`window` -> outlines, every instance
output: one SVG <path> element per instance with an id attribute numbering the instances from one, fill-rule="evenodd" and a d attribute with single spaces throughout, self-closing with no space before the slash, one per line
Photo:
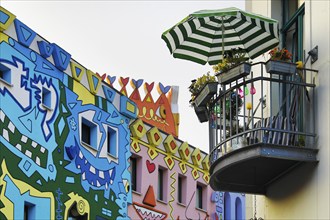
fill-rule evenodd
<path id="1" fill-rule="evenodd" d="M 243 218 L 242 212 L 243 214 L 243 212 L 241 199 L 238 197 L 237 196 L 235 203 L 235 219 L 240 220 L 244 219 Z"/>
<path id="2" fill-rule="evenodd" d="M 282 18 L 283 22 L 283 26 L 281 31 L 282 37 L 282 47 L 288 49 L 292 53 L 293 57 L 293 62 L 296 62 L 298 60 L 303 60 L 303 29 L 304 23 L 305 5 L 303 4 L 298 8 L 298 0 L 284 0 L 282 2 L 283 12 L 283 16 Z"/>
<path id="3" fill-rule="evenodd" d="M 225 218 L 223 219 L 232 219 L 233 216 L 231 216 L 231 197 L 229 193 L 230 192 L 225 192 L 224 197 L 224 216 Z"/>
<path id="4" fill-rule="evenodd" d="M 31 203 L 27 202 L 24 202 L 24 220 L 30 220 L 35 219 L 36 215 L 35 217 L 35 205 Z"/>
<path id="5" fill-rule="evenodd" d="M 157 197 L 158 199 L 163 201 L 164 194 L 163 190 L 164 186 L 164 173 L 162 169 L 158 169 L 158 195 Z"/>
<path id="6" fill-rule="evenodd" d="M 117 134 L 116 130 L 115 130 L 110 127 L 108 127 L 107 136 L 107 152 L 112 156 L 117 158 L 118 157 L 117 154 Z"/>
<path id="7" fill-rule="evenodd" d="M 130 157 L 130 165 L 129 169 L 131 173 L 131 185 L 132 191 L 137 192 L 141 192 L 141 176 L 142 168 L 141 163 L 142 165 L 141 158 L 135 155 L 134 155 Z"/>
<path id="8" fill-rule="evenodd" d="M 202 209 L 203 207 L 203 200 L 202 202 L 203 198 L 202 200 L 203 196 L 203 190 L 202 186 L 198 185 L 197 184 L 196 197 L 196 207 Z"/>
<path id="9" fill-rule="evenodd" d="M 160 167 L 158 169 L 158 183 L 157 198 L 158 200 L 166 202 L 167 200 L 167 189 L 168 183 L 167 176 L 167 172 L 166 168 Z"/>
<path id="10" fill-rule="evenodd" d="M 206 196 L 206 186 L 203 185 L 198 183 L 196 189 L 196 208 L 197 208 L 201 209 L 206 210 L 207 206 L 206 208 L 206 201 L 207 203 Z"/>
<path id="11" fill-rule="evenodd" d="M 304 32 L 304 24 L 305 6 L 305 2 L 299 5 L 299 1 L 295 0 L 282 0 L 282 9 L 283 13 L 282 14 L 283 26 L 281 30 L 282 38 L 281 43 L 283 48 L 287 48 L 292 54 L 292 61 L 295 62 L 299 60 L 304 61 L 304 50 L 303 46 Z M 304 117 L 305 117 L 304 108 L 299 108 L 297 114 L 297 118 L 299 129 L 303 130 L 305 126 L 304 123 L 305 122 Z M 287 88 L 283 87 L 280 91 L 280 96 L 278 97 L 284 98 L 287 94 Z M 286 104 L 284 104 L 283 109 L 287 108 Z M 272 94 L 278 94 L 278 91 L 276 92 Z M 284 116 L 286 116 L 286 112 L 284 112 Z"/>
<path id="12" fill-rule="evenodd" d="M 130 159 L 131 164 L 130 162 L 131 166 L 130 164 L 131 170 L 131 186 L 133 191 L 137 191 L 137 186 L 136 188 L 137 182 L 137 159 L 132 157 Z"/>
<path id="13" fill-rule="evenodd" d="M 51 109 L 51 94 L 50 90 L 46 89 L 48 88 L 43 87 L 42 90 L 42 104 L 46 107 L 50 109 Z"/>
<path id="14" fill-rule="evenodd" d="M 88 219 L 88 215 L 86 212 L 84 215 L 80 215 L 77 209 L 77 204 L 75 201 L 72 206 L 70 208 L 68 212 L 68 220 L 84 220 Z"/>
<path id="15" fill-rule="evenodd" d="M 11 84 L 11 70 L 5 66 L 1 64 L 0 65 L 0 81 L 6 82 L 7 84 Z"/>
<path id="16" fill-rule="evenodd" d="M 97 149 L 96 145 L 97 143 L 97 126 L 93 123 L 84 118 L 82 118 L 81 131 L 81 141 L 85 144 L 94 148 L 95 149 Z"/>
<path id="17" fill-rule="evenodd" d="M 177 197 L 178 195 L 177 199 L 178 197 L 178 202 L 182 204 L 186 204 L 186 196 L 185 198 L 186 192 L 186 187 L 187 189 L 186 182 L 186 177 L 184 176 L 179 175 L 178 178 L 178 186 L 177 190 L 178 194 Z"/>

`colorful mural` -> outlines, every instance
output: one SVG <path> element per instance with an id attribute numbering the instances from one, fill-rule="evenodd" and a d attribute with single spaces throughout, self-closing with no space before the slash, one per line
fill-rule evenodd
<path id="1" fill-rule="evenodd" d="M 0 6 L 0 157 L 0 219 L 67 219 L 71 218 L 88 219 L 223 219 L 228 208 L 225 204 L 226 197 L 234 198 L 231 193 L 213 192 L 209 186 L 209 155 L 179 139 L 178 87 L 152 83 L 121 77 L 117 78 L 120 87 L 117 91 L 113 86 L 116 76 L 100 75 L 86 68 L 73 59 L 70 54 L 58 45 L 47 41 L 5 9 Z M 244 206 L 244 198 L 235 199 L 238 208 Z M 154 86 L 157 90 L 158 96 L 153 98 Z M 142 96 L 140 90 L 143 87 L 146 93 Z M 229 216 L 235 216 L 231 209 Z"/>
<path id="2" fill-rule="evenodd" d="M 129 81 L 129 77 L 124 78 L 120 77 L 118 81 L 121 88 L 119 89 L 121 93 L 129 97 L 133 101 L 135 102 L 138 108 L 138 117 L 142 119 L 145 122 L 152 125 L 165 132 L 174 136 L 174 137 L 178 137 L 179 131 L 179 124 L 178 101 L 178 86 L 165 86 L 161 83 L 157 83 L 157 91 L 159 95 L 155 102 L 152 94 L 155 84 L 154 82 L 150 83 L 143 83 L 143 79 L 137 80 L 133 79 Z M 109 84 L 113 85 L 117 77 L 112 77 L 108 76 L 107 79 Z M 143 85 L 144 91 L 144 97 L 142 100 L 139 88 Z M 133 92 L 130 95 L 127 91 L 127 86 L 129 82 Z"/>
<path id="3" fill-rule="evenodd" d="M 133 89 L 131 95 L 127 91 L 127 86 L 130 78 L 119 78 L 120 91 L 136 102 L 139 110 L 138 119 L 131 123 L 130 127 L 131 133 L 131 147 L 133 155 L 131 167 L 132 176 L 136 175 L 134 184 L 133 197 L 133 206 L 129 206 L 129 216 L 133 219 L 208 219 L 216 220 L 225 219 L 232 219 L 228 216 L 236 216 L 240 217 L 245 216 L 244 205 L 245 207 L 245 199 L 240 197 L 241 206 L 233 206 L 227 205 L 227 216 L 225 214 L 225 200 L 224 195 L 230 195 L 232 199 L 240 196 L 240 194 L 219 192 L 214 192 L 208 184 L 209 178 L 209 156 L 205 153 L 183 141 L 178 138 L 176 133 L 172 133 L 165 127 L 166 123 L 159 123 L 158 116 L 162 115 L 161 111 L 163 102 L 156 101 L 155 103 L 151 91 L 155 83 L 144 83 L 145 98 L 141 102 L 143 94 L 139 90 L 144 80 L 136 80 L 132 79 L 130 84 Z M 165 93 L 170 93 L 169 97 L 177 97 L 178 93 L 177 88 L 168 86 L 164 87 L 161 83 L 158 83 L 159 96 L 155 99 L 161 100 Z M 168 102 L 164 111 L 167 116 L 163 115 L 163 119 L 172 118 L 177 118 L 178 114 L 174 112 L 178 109 L 176 101 L 172 101 L 170 106 Z M 145 117 L 149 113 L 154 116 L 153 120 L 149 117 Z M 111 77 L 111 86 L 115 82 L 115 78 Z M 226 203 L 231 203 L 231 199 L 227 199 Z M 159 196 L 161 190 L 163 195 Z"/>
<path id="4" fill-rule="evenodd" d="M 54 43 L 48 42 L 2 7 L 0 7 L 0 72 L 0 150 L 0 193 L 1 197 L 0 206 L 0 219 L 23 219 L 27 217 L 34 219 L 66 219 L 70 217 L 84 219 L 127 219 L 127 207 L 132 201 L 130 185 L 131 179 L 128 169 L 130 155 L 130 132 L 129 128 L 130 120 L 137 117 L 137 108 L 135 103 L 105 82 L 105 76 L 101 76 L 87 69 L 71 58 L 70 54 Z"/>
<path id="5" fill-rule="evenodd" d="M 208 155 L 198 149 L 191 146 L 187 143 L 173 137 L 174 136 L 158 130 L 158 128 L 145 123 L 141 119 L 137 119 L 130 125 L 131 133 L 131 144 L 134 163 L 131 164 L 132 168 L 132 176 L 137 175 L 133 195 L 133 206 L 129 206 L 129 216 L 133 219 L 168 219 L 206 219 L 215 210 L 216 204 L 209 202 L 212 191 L 208 183 L 209 179 L 208 166 Z M 195 191 L 200 185 L 201 191 L 199 194 Z M 198 204 L 200 199 L 203 204 Z M 157 199 L 152 199 L 156 195 Z"/>

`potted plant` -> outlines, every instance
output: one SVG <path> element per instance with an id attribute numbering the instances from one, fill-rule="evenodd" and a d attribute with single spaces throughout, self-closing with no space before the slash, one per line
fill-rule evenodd
<path id="1" fill-rule="evenodd" d="M 196 114 L 198 118 L 201 123 L 208 121 L 209 115 L 208 116 L 208 111 L 206 106 L 194 106 L 194 109 Z"/>
<path id="2" fill-rule="evenodd" d="M 274 48 L 269 52 L 270 58 L 266 63 L 266 68 L 267 72 L 273 74 L 290 75 L 294 74 L 296 71 L 296 64 L 295 64 L 291 62 L 292 58 L 292 54 L 286 49 L 284 48 L 280 50 L 279 48 Z"/>
<path id="3" fill-rule="evenodd" d="M 193 104 L 198 107 L 201 106 L 206 106 L 210 99 L 217 91 L 217 87 L 218 83 L 217 84 L 215 76 L 211 76 L 208 71 L 208 73 L 192 81 L 191 85 L 189 86 L 189 90 L 191 93 L 191 97 L 190 104 Z"/>
<path id="4" fill-rule="evenodd" d="M 191 93 L 191 98 L 190 103 L 192 107 L 193 105 L 196 115 L 197 115 L 200 122 L 204 122 L 208 121 L 208 118 L 207 105 L 210 100 L 217 91 L 217 87 L 218 83 L 217 84 L 215 76 L 211 76 L 208 71 L 208 73 L 204 74 L 200 77 L 192 81 L 191 85 L 189 86 L 189 90 Z"/>
<path id="5" fill-rule="evenodd" d="M 222 84 L 227 84 L 238 79 L 246 76 L 250 74 L 251 68 L 251 64 L 247 62 L 244 62 L 248 59 L 245 56 L 246 52 L 242 49 L 238 48 L 239 49 L 231 49 L 230 51 L 226 51 L 221 62 L 216 65 L 213 66 L 213 70 L 214 70 L 218 79 L 218 82 Z"/>

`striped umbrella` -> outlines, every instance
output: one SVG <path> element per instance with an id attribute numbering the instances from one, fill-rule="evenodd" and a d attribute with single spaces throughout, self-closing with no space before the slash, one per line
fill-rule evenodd
<path id="1" fill-rule="evenodd" d="M 277 46 L 279 42 L 278 21 L 256 14 L 246 12 L 233 7 L 219 10 L 204 10 L 193 13 L 171 28 L 162 34 L 162 38 L 166 43 L 168 48 L 175 58 L 185 59 L 202 64 L 206 64 L 215 65 L 221 61 L 225 52 L 235 48 L 242 48 L 246 52 L 248 57 L 252 59 Z"/>

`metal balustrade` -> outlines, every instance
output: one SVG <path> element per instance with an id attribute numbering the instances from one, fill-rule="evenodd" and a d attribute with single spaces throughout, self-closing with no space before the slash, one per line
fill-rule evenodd
<path id="1" fill-rule="evenodd" d="M 288 146 L 312 147 L 315 141 L 314 116 L 314 86 L 313 79 L 316 71 L 304 69 L 297 69 L 297 73 L 293 75 L 277 74 L 270 74 L 265 72 L 264 63 L 257 63 L 252 65 L 252 70 L 249 76 L 243 78 L 235 81 L 228 85 L 222 85 L 219 93 L 214 98 L 215 101 L 209 106 L 210 124 L 210 139 L 213 145 L 210 150 L 211 156 L 211 163 L 218 158 L 236 149 L 258 143 L 264 143 Z M 251 109 L 247 108 L 249 104 Z M 309 120 L 305 120 L 307 116 Z"/>
<path id="2" fill-rule="evenodd" d="M 239 154 L 241 158 L 235 158 L 235 164 L 241 160 L 247 160 L 246 156 L 238 153 L 243 151 L 246 148 L 251 149 L 255 146 L 266 146 L 268 150 L 262 148 L 268 155 L 278 158 L 284 155 L 289 158 L 290 154 L 294 155 L 302 149 L 315 149 L 315 130 L 314 119 L 315 86 L 314 79 L 317 71 L 309 69 L 297 69 L 295 74 L 271 74 L 266 72 L 265 63 L 261 62 L 252 65 L 252 69 L 250 75 L 232 82 L 226 85 L 220 85 L 220 90 L 213 98 L 208 107 L 209 111 L 210 135 L 210 144 L 211 182 L 215 181 L 212 176 L 214 172 L 218 170 L 217 165 L 224 158 L 234 157 Z M 235 191 L 242 191 L 249 192 L 249 190 L 239 189 Z M 278 149 L 283 153 L 277 152 L 271 148 Z M 254 189 L 253 192 L 259 191 Z M 220 171 L 217 175 L 221 175 Z"/>

